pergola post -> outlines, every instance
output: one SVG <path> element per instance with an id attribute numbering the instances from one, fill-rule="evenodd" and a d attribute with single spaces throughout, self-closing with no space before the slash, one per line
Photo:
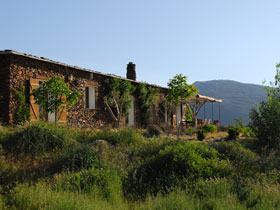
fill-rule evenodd
<path id="1" fill-rule="evenodd" d="M 214 120 L 213 107 L 213 102 L 211 102 L 212 104 L 212 124 L 214 124 Z"/>
<path id="2" fill-rule="evenodd" d="M 219 103 L 219 122 L 221 125 L 221 114 L 220 107 L 221 103 Z"/>
<path id="3" fill-rule="evenodd" d="M 204 121 L 206 118 L 206 103 L 204 106 Z"/>

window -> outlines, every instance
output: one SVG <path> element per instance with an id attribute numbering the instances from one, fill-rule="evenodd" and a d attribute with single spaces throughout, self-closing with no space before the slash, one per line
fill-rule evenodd
<path id="1" fill-rule="evenodd" d="M 86 108 L 91 109 L 95 109 L 95 87 L 86 87 L 85 91 L 86 103 Z"/>

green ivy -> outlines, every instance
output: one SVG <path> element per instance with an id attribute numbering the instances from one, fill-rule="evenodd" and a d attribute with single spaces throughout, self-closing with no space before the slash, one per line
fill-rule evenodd
<path id="1" fill-rule="evenodd" d="M 25 87 L 23 86 L 22 86 L 17 89 L 14 90 L 14 93 L 16 97 L 18 104 L 17 110 L 16 113 L 16 123 L 18 124 L 22 124 L 27 121 L 30 121 L 30 112 L 28 103 L 26 101 Z"/>
<path id="2" fill-rule="evenodd" d="M 149 125 L 150 124 L 150 120 L 151 110 L 158 105 L 158 101 L 156 99 L 157 94 L 158 96 L 159 90 L 160 89 L 150 87 L 146 87 L 148 86 L 144 84 L 139 84 L 136 90 L 137 91 L 138 99 L 140 107 L 141 111 L 140 109 L 141 116 L 140 116 L 142 124 L 145 127 Z"/>

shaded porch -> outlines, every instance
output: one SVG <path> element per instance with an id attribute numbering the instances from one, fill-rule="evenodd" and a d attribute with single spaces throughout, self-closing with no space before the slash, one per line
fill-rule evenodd
<path id="1" fill-rule="evenodd" d="M 196 129 L 199 126 L 197 125 L 213 124 L 217 125 L 221 124 L 221 109 L 220 105 L 223 101 L 224 100 L 213 98 L 214 97 L 205 96 L 198 94 L 196 96 L 191 98 L 187 100 L 182 100 L 180 105 L 176 107 L 176 116 L 175 114 L 176 122 L 176 126 L 178 126 L 181 122 L 182 121 L 183 125 L 187 126 L 189 124 L 193 124 Z M 208 102 L 212 104 L 212 111 L 211 109 L 212 114 L 211 119 L 206 119 L 205 116 L 206 109 L 205 111 L 205 106 Z M 219 105 L 218 110 L 218 120 L 214 120 L 214 103 L 216 103 Z M 198 119 L 198 114 L 202 107 L 204 107 L 204 119 Z M 189 116 L 189 118 L 186 117 Z M 181 118 L 182 115 L 182 119 Z"/>

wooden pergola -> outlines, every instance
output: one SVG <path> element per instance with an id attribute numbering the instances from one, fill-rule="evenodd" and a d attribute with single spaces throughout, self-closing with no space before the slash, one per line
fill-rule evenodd
<path id="1" fill-rule="evenodd" d="M 207 103 L 212 103 L 212 121 L 213 119 L 213 103 L 219 103 L 219 120 L 220 118 L 220 104 L 221 102 L 222 104 L 223 100 L 217 99 L 211 97 L 205 96 L 198 94 L 196 96 L 191 98 L 187 100 L 182 100 L 181 103 L 186 105 L 186 106 L 192 117 L 192 119 L 194 122 L 195 128 L 197 128 L 197 116 L 201 108 Z"/>

